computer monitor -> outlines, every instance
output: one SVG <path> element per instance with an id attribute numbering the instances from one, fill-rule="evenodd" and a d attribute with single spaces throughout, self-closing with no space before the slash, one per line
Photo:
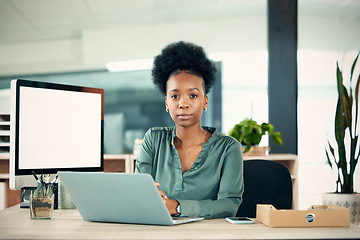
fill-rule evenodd
<path id="1" fill-rule="evenodd" d="M 102 89 L 67 85 L 26 80 L 17 79 L 11 81 L 11 108 L 10 131 L 10 146 L 9 183 L 10 189 L 19 190 L 24 187 L 37 187 L 37 182 L 32 174 L 33 170 L 37 175 L 44 174 L 55 174 L 59 171 L 103 171 L 103 147 L 104 93 Z"/>

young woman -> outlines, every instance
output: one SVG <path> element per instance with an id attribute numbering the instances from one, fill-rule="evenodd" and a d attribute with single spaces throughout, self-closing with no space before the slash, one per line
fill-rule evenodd
<path id="1" fill-rule="evenodd" d="M 175 127 L 161 127 L 151 128 L 145 135 L 136 163 L 136 173 L 149 173 L 154 179 L 170 214 L 177 216 L 215 218 L 235 216 L 242 201 L 243 185 L 243 164 L 240 143 L 233 138 L 221 134 L 214 128 L 201 126 L 200 122 L 202 114 L 208 108 L 208 93 L 215 82 L 215 74 L 216 70 L 212 61 L 208 59 L 202 47 L 189 43 L 180 41 L 169 45 L 162 50 L 161 54 L 155 57 L 152 73 L 154 83 L 165 97 L 165 106 L 175 124 Z"/>

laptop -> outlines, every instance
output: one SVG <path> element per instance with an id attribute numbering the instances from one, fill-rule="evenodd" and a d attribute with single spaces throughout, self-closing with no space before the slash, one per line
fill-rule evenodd
<path id="1" fill-rule="evenodd" d="M 140 173 L 106 173 L 84 172 L 59 172 L 60 181 L 64 186 L 81 215 L 85 220 L 99 222 L 109 222 L 139 224 L 164 225 L 174 225 L 198 221 L 204 218 L 172 218 L 167 209 L 161 197 L 152 177 L 148 174 Z"/>

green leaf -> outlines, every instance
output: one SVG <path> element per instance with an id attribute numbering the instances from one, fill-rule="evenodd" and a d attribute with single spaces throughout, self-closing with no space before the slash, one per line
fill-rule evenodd
<path id="1" fill-rule="evenodd" d="M 251 147 L 251 145 L 246 145 L 244 152 L 245 153 L 249 151 Z"/>
<path id="2" fill-rule="evenodd" d="M 353 63 L 351 68 L 350 79 L 350 85 L 351 83 L 353 74 L 355 67 L 357 63 L 358 58 L 360 53 L 360 51 L 359 51 Z"/>
<path id="3" fill-rule="evenodd" d="M 279 132 L 273 132 L 272 137 L 272 141 L 276 144 L 281 145 L 283 144 L 282 137 L 281 133 Z"/>
<path id="4" fill-rule="evenodd" d="M 236 128 L 235 126 L 231 131 L 230 129 L 229 136 L 231 136 L 235 138 L 235 139 L 239 140 L 240 136 L 239 132 Z"/>
<path id="5" fill-rule="evenodd" d="M 243 135 L 249 135 L 253 132 L 253 128 L 251 126 L 247 125 L 243 126 L 241 129 L 241 133 L 242 131 Z"/>
<path id="6" fill-rule="evenodd" d="M 258 133 L 256 133 L 252 135 L 251 144 L 254 145 L 258 145 L 260 143 L 262 136 L 262 134 Z"/>
<path id="7" fill-rule="evenodd" d="M 328 143 L 329 148 L 331 153 L 334 158 L 335 158 L 334 148 L 332 147 L 329 141 L 327 141 Z"/>
<path id="8" fill-rule="evenodd" d="M 358 118 L 359 110 L 358 111 L 359 105 L 359 97 L 360 81 L 360 72 L 358 78 L 358 79 L 356 83 L 355 90 L 355 121 L 354 125 L 355 125 L 354 133 L 356 134 L 357 131 L 356 130 Z"/>
<path id="9" fill-rule="evenodd" d="M 272 124 L 268 123 L 262 123 L 261 125 L 261 129 L 264 134 L 265 134 L 267 131 L 269 136 L 270 135 L 273 133 L 274 127 Z"/>
<path id="10" fill-rule="evenodd" d="M 329 157 L 328 152 L 329 151 L 325 150 L 327 159 L 327 163 L 330 165 L 331 169 L 333 169 L 332 164 L 332 162 L 331 162 Z"/>
<path id="11" fill-rule="evenodd" d="M 346 125 L 345 127 L 345 121 L 344 114 L 342 110 L 343 106 L 339 101 L 338 103 L 335 118 L 335 135 L 336 141 L 338 145 L 339 157 L 339 164 L 343 166 L 345 165 L 346 166 L 345 144 L 344 143 Z"/>
<path id="12" fill-rule="evenodd" d="M 345 124 L 346 124 L 345 126 L 350 128 L 350 132 L 351 131 L 352 117 L 352 97 L 349 97 L 347 90 L 343 84 L 343 93 L 342 97 L 343 99 L 343 106 L 344 104 L 343 110 L 344 108 Z M 351 96 L 351 93 L 350 94 Z"/>
<path id="13" fill-rule="evenodd" d="M 337 80 L 338 98 L 336 111 L 335 116 L 335 137 L 338 144 L 342 142 L 344 138 L 345 134 L 346 125 L 345 121 L 344 102 L 344 97 L 343 99 L 344 92 L 343 79 L 342 74 L 337 62 Z"/>

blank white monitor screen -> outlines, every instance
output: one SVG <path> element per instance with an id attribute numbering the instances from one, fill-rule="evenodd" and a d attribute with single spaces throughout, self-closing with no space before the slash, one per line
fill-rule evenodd
<path id="1" fill-rule="evenodd" d="M 13 135 L 11 161 L 14 168 L 14 176 L 30 175 L 32 171 L 40 174 L 49 173 L 55 173 L 61 170 L 92 171 L 103 171 L 103 101 L 104 93 L 102 89 L 90 88 L 22 80 L 15 80 L 16 87 L 12 86 L 15 95 L 14 104 Z"/>

